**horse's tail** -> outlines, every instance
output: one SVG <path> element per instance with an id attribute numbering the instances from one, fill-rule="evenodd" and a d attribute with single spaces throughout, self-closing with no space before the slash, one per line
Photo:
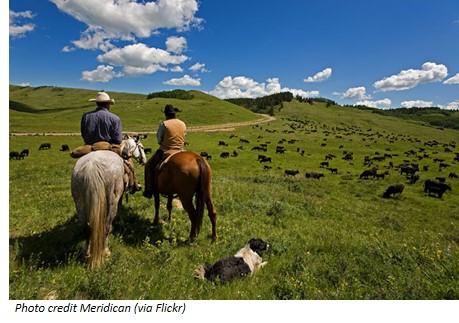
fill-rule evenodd
<path id="1" fill-rule="evenodd" d="M 107 233 L 107 227 L 106 225 L 108 209 L 106 189 L 103 177 L 98 168 L 94 167 L 92 170 L 87 172 L 87 176 L 85 179 L 85 210 L 90 228 L 89 241 L 88 265 L 91 270 L 99 266 L 104 261 L 105 241 Z"/>
<path id="2" fill-rule="evenodd" d="M 199 179 L 199 187 L 197 191 L 196 198 L 196 205 L 197 223 L 196 221 L 197 229 L 198 234 L 202 223 L 205 203 L 209 197 L 209 189 L 210 175 L 207 164 L 202 158 L 198 158 L 197 161 L 199 169 L 200 174 Z"/>

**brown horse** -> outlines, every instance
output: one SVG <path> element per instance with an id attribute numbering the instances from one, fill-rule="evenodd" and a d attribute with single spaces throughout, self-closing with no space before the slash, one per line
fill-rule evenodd
<path id="1" fill-rule="evenodd" d="M 172 208 L 172 197 L 177 194 L 191 222 L 190 241 L 196 240 L 199 233 L 202 222 L 205 204 L 207 207 L 208 213 L 212 226 L 212 239 L 214 242 L 217 238 L 216 225 L 216 213 L 212 202 L 211 191 L 211 183 L 212 171 L 207 161 L 197 154 L 189 151 L 185 151 L 174 154 L 160 170 L 155 169 L 157 178 L 154 193 L 155 216 L 154 221 L 155 225 L 159 224 L 159 215 L 160 193 L 168 197 L 167 207 L 170 221 Z M 193 196 L 196 195 L 196 208 L 193 204 Z"/>

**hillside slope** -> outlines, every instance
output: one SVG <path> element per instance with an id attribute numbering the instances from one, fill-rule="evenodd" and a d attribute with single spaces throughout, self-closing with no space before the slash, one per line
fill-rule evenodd
<path id="1" fill-rule="evenodd" d="M 85 112 L 91 111 L 95 105 L 87 100 L 94 97 L 97 91 L 91 90 L 54 87 L 22 87 L 10 85 L 10 132 L 79 132 L 81 115 Z M 117 103 L 110 109 L 122 119 L 124 131 L 149 131 L 156 130 L 158 124 L 163 118 L 162 110 L 166 104 L 172 104 L 180 109 L 179 117 L 186 121 L 188 126 L 204 125 L 235 122 L 251 121 L 259 118 L 259 116 L 243 108 L 198 91 L 190 91 L 194 98 L 190 100 L 169 99 L 163 98 L 146 99 L 146 95 L 128 93 L 108 92 Z"/>

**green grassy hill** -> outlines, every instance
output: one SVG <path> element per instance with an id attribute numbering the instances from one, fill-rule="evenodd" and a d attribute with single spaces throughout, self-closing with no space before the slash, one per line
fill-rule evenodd
<path id="1" fill-rule="evenodd" d="M 188 149 L 213 155 L 210 162 L 213 172 L 213 196 L 217 214 L 218 242 L 210 243 L 210 223 L 206 216 L 197 242 L 189 246 L 186 241 L 191 226 L 185 211 L 173 209 L 172 222 L 153 227 L 153 202 L 136 193 L 123 204 L 110 235 L 111 259 L 99 269 L 89 272 L 84 265 L 84 241 L 75 214 L 75 208 L 70 192 L 70 177 L 75 161 L 57 149 L 64 143 L 73 147 L 81 143 L 80 136 L 10 136 L 10 149 L 19 151 L 27 147 L 32 151 L 25 160 L 10 160 L 10 217 L 9 294 L 12 299 L 351 299 L 459 299 L 459 179 L 447 178 L 450 171 L 459 174 L 459 163 L 452 161 L 459 149 L 459 131 L 450 129 L 442 130 L 415 122 L 359 110 L 318 103 L 311 104 L 294 101 L 285 103 L 276 120 L 266 124 L 239 128 L 231 132 L 191 133 L 187 134 Z M 269 240 L 273 248 L 263 257 L 269 263 L 255 275 L 226 284 L 214 284 L 193 279 L 193 269 L 205 262 L 211 263 L 235 253 L 253 236 Z M 424 180 L 442 176 L 453 189 L 440 199 L 423 193 Z M 420 181 L 410 185 L 396 167 L 406 161 L 420 164 Z M 404 183 L 405 189 L 399 197 L 383 200 L 382 193 L 393 183 Z M 370 167 L 377 167 L 379 172 L 390 172 L 384 179 L 360 179 L 360 174 Z M 338 169 L 337 175 L 320 166 L 327 154 L 334 154 L 329 166 Z M 368 167 L 363 164 L 365 156 L 371 157 L 392 155 Z M 311 171 L 324 173 L 325 177 L 319 180 L 307 179 L 304 174 Z M 257 161 L 259 153 L 271 157 L 273 162 L 262 164 Z M 38 151 L 39 144 L 46 141 L 53 145 L 49 151 Z M 442 159 L 450 166 L 442 171 L 435 159 Z M 284 176 L 285 169 L 300 171 L 295 177 Z M 151 135 L 144 142 L 145 147 L 156 147 Z M 40 119 L 33 125 L 43 128 L 52 127 Z M 344 151 L 354 154 L 352 161 L 343 160 Z M 143 184 L 143 168 L 136 164 L 138 176 Z M 166 220 L 165 199 L 159 213 Z M 227 152 L 238 157 L 220 158 L 221 152 Z M 252 149 L 266 143 L 267 152 Z M 284 154 L 276 153 L 276 146 L 285 146 Z M 89 93 L 81 100 L 81 104 L 93 95 Z M 217 145 L 224 140 L 229 146 Z"/>
<path id="2" fill-rule="evenodd" d="M 95 104 L 87 101 L 94 97 L 97 91 L 56 87 L 22 87 L 10 85 L 10 132 L 79 132 L 80 122 L 83 113 L 94 109 Z M 147 99 L 146 95 L 126 93 L 110 92 L 111 97 L 115 99 L 116 104 L 110 109 L 122 119 L 124 131 L 155 131 L 159 123 L 164 117 L 162 110 L 166 104 L 172 104 L 181 110 L 178 116 L 187 122 L 188 126 L 247 121 L 259 118 L 260 117 L 247 110 L 198 91 L 189 91 L 193 96 L 193 100 L 186 100 L 159 98 Z"/>

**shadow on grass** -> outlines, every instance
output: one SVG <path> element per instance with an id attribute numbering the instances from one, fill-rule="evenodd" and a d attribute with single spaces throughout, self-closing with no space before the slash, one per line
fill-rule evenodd
<path id="1" fill-rule="evenodd" d="M 86 239 L 84 226 L 80 223 L 76 214 L 75 214 L 65 222 L 56 226 L 50 230 L 27 236 L 12 238 L 9 239 L 10 252 L 16 261 L 34 266 L 38 268 L 52 268 L 67 263 L 70 259 L 75 259 L 80 262 L 85 262 L 85 257 Z M 130 245 L 140 245 L 148 238 L 151 244 L 165 239 L 162 228 L 162 226 L 153 226 L 152 222 L 143 218 L 129 207 L 121 206 L 118 211 L 118 214 L 113 223 L 113 228 L 111 234 L 119 236 L 124 243 Z"/>

